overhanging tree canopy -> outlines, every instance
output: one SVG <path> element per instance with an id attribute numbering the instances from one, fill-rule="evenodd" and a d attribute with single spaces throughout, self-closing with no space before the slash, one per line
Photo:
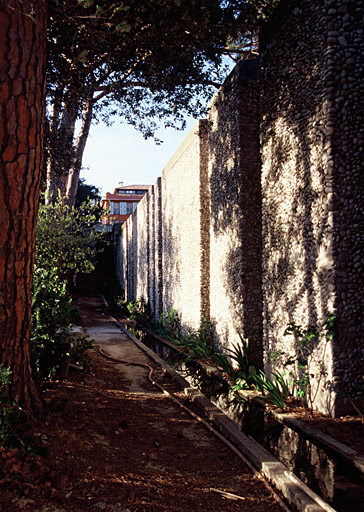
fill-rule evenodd
<path id="1" fill-rule="evenodd" d="M 102 116 L 103 102 L 110 101 L 110 109 L 121 108 L 127 120 L 129 115 L 123 106 L 130 108 L 130 121 L 143 123 L 143 108 L 154 108 L 147 98 L 168 99 L 172 114 L 179 115 L 180 102 L 184 102 L 189 87 L 201 83 L 206 86 L 216 78 L 207 72 L 205 56 L 212 62 L 225 50 L 221 43 L 244 21 L 244 27 L 255 27 L 255 17 L 276 1 L 168 0 L 152 0 L 144 3 L 130 0 L 126 2 L 100 2 L 96 5 L 92 0 L 49 0 L 49 60 L 48 64 L 50 120 L 48 126 L 48 152 L 55 171 L 77 167 L 86 138 L 82 136 L 72 148 L 75 121 L 82 111 L 84 128 L 80 135 L 85 135 L 93 116 Z M 29 354 L 32 273 L 34 257 L 35 227 L 41 177 L 45 88 L 46 24 L 46 0 L 0 0 L 0 28 L 3 35 L 0 46 L 0 220 L 0 347 L 1 363 L 12 371 L 12 395 L 23 404 L 28 414 L 40 404 L 31 376 Z M 208 36 L 211 43 L 202 49 L 203 38 Z M 163 66 L 151 56 L 163 58 Z M 180 65 L 185 55 L 188 60 Z M 194 65 L 200 74 L 194 74 Z M 186 5 L 190 11 L 182 11 Z M 179 78 L 178 84 L 171 79 Z M 189 20 L 188 13 L 195 16 Z"/>
<path id="2" fill-rule="evenodd" d="M 151 0 L 145 3 L 132 0 L 119 1 L 69 0 L 65 2 L 51 2 L 49 13 L 48 75 L 50 116 L 48 130 L 47 190 L 51 198 L 57 188 L 74 204 L 85 145 L 92 121 L 109 121 L 114 114 L 133 125 L 147 137 L 154 134 L 158 121 L 162 120 L 165 126 L 183 127 L 185 114 L 200 116 L 204 106 L 203 98 L 211 97 L 214 88 L 222 82 L 221 63 L 223 55 L 248 52 L 255 48 L 254 29 L 259 10 L 264 12 L 267 2 L 208 0 Z M 75 136 L 76 121 L 79 116 L 83 119 L 77 139 Z M 244 45 L 235 45 L 241 38 Z"/>

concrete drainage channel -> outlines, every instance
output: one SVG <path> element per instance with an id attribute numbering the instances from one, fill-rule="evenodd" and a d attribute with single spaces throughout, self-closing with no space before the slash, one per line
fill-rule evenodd
<path id="1" fill-rule="evenodd" d="M 290 504 L 296 507 L 299 511 L 308 512 L 336 512 L 333 508 L 301 481 L 277 459 L 264 448 L 251 438 L 245 435 L 239 428 L 236 423 L 210 401 L 198 390 L 191 386 L 189 382 L 174 370 L 161 358 L 157 355 L 125 328 L 116 318 L 116 323 L 123 332 L 157 364 L 164 369 L 175 382 L 213 424 L 216 429 L 235 446 L 254 468 L 278 489 Z"/>
<path id="2" fill-rule="evenodd" d="M 149 329 L 143 327 L 136 336 L 154 352 L 185 376 L 189 383 L 201 390 L 221 410 L 234 421 L 237 427 L 246 435 L 253 438 L 273 456 L 280 461 L 313 491 L 339 512 L 362 512 L 364 496 L 364 458 L 356 452 L 334 439 L 300 421 L 289 414 L 280 414 L 273 410 L 265 408 L 265 402 L 252 391 L 240 391 L 239 395 L 243 400 L 244 405 L 236 403 L 236 397 L 230 390 L 230 386 L 216 369 L 202 362 L 186 366 L 178 355 L 182 349 Z"/>

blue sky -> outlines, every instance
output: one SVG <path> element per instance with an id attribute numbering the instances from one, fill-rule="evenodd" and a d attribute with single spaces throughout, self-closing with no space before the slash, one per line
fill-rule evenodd
<path id="1" fill-rule="evenodd" d="M 94 185 L 102 189 L 102 194 L 113 191 L 119 181 L 123 181 L 124 185 L 137 184 L 153 184 L 156 178 L 161 175 L 162 170 L 185 137 L 197 121 L 191 118 L 187 120 L 186 130 L 182 132 L 171 129 L 161 130 L 157 133 L 158 138 L 165 142 L 157 146 L 152 139 L 146 140 L 131 126 L 120 123 L 116 120 L 113 126 L 107 127 L 102 124 L 92 126 L 85 150 L 83 162 L 84 169 L 80 176 L 85 178 L 87 183 Z"/>

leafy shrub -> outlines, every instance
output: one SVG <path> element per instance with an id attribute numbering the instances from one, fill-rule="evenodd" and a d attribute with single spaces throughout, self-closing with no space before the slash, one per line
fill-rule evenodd
<path id="1" fill-rule="evenodd" d="M 252 375 L 257 372 L 255 366 L 249 364 L 248 347 L 248 340 L 243 338 L 240 333 L 238 333 L 242 344 L 241 346 L 237 345 L 233 345 L 234 350 L 228 349 L 230 353 L 230 357 L 237 362 L 238 366 L 237 373 L 235 376 L 235 384 L 232 390 L 237 391 L 240 389 L 247 389 L 252 383 Z"/>
<path id="2" fill-rule="evenodd" d="M 130 319 L 140 324 L 145 324 L 143 325 L 149 324 L 152 318 L 150 307 L 148 303 L 142 297 L 141 299 L 132 301 L 127 304 L 127 308 L 130 315 Z"/>
<path id="3" fill-rule="evenodd" d="M 77 209 L 63 205 L 61 196 L 57 200 L 54 204 L 40 206 L 37 224 L 36 237 L 36 249 L 33 284 L 32 305 L 31 360 L 34 375 L 40 379 L 46 379 L 53 376 L 65 358 L 69 356 L 70 346 L 69 328 L 79 317 L 78 309 L 72 304 L 72 300 L 68 290 L 68 285 L 74 272 L 91 272 L 94 268 L 96 249 L 95 241 L 100 235 L 94 232 L 92 228 L 97 219 L 95 209 L 90 202 L 81 204 Z"/>
<path id="4" fill-rule="evenodd" d="M 90 360 L 87 352 L 94 346 L 89 336 L 84 335 L 73 336 L 71 352 L 70 354 L 72 362 L 84 365 L 88 365 Z"/>
<path id="5" fill-rule="evenodd" d="M 15 426 L 20 414 L 20 409 L 13 400 L 12 401 L 9 395 L 9 389 L 11 382 L 11 370 L 0 364 L 0 444 L 12 444 L 15 436 L 14 427 Z"/>
<path id="6" fill-rule="evenodd" d="M 94 271 L 97 251 L 95 242 L 104 236 L 100 233 L 96 232 L 93 228 L 99 217 L 98 207 L 93 205 L 91 201 L 83 203 L 76 209 L 63 204 L 60 194 L 54 204 L 41 204 L 38 215 L 36 230 L 36 250 L 35 267 L 45 269 L 56 268 L 58 276 L 62 279 L 69 280 L 73 273 L 78 272 L 88 273 Z"/>
<path id="7" fill-rule="evenodd" d="M 276 373 L 272 373 L 273 381 L 261 370 L 258 372 L 250 376 L 252 380 L 255 388 L 268 398 L 274 405 L 282 409 L 286 408 L 286 400 L 289 395 L 289 391 L 288 386 L 284 378 L 284 374 Z"/>
<path id="8" fill-rule="evenodd" d="M 32 312 L 31 353 L 31 362 L 34 376 L 41 380 L 49 378 L 55 374 L 61 363 L 62 357 L 69 348 L 67 342 L 69 338 L 69 328 L 74 320 L 77 316 L 77 308 L 72 305 L 72 301 L 67 291 L 67 283 L 59 277 L 56 268 L 35 268 L 33 281 Z"/>
<path id="9" fill-rule="evenodd" d="M 173 307 L 169 312 L 163 312 L 160 316 L 159 326 L 157 324 L 157 330 L 162 333 L 167 335 L 173 338 L 178 338 L 180 331 L 180 323 L 177 312 Z M 162 329 L 159 328 L 162 327 Z"/>

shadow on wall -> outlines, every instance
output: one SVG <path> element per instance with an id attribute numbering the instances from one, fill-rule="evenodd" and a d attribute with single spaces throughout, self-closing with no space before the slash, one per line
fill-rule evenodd
<path id="1" fill-rule="evenodd" d="M 287 12 L 281 12 L 282 19 L 273 19 L 261 37 L 263 54 L 262 107 L 262 146 L 263 168 L 262 178 L 263 204 L 263 276 L 265 349 L 270 352 L 285 346 L 288 340 L 283 340 L 283 333 L 288 323 L 322 326 L 330 312 L 337 315 L 339 337 L 328 345 L 324 340 L 316 340 L 313 349 L 313 360 L 316 364 L 314 383 L 323 390 L 317 397 L 319 408 L 338 414 L 337 399 L 330 391 L 338 393 L 346 381 L 354 379 L 363 371 L 363 355 L 360 347 L 363 318 L 358 312 L 358 304 L 363 302 L 363 276 L 352 270 L 363 255 L 363 245 L 354 226 L 359 224 L 359 213 L 363 208 L 349 206 L 348 196 L 354 204 L 363 189 L 363 182 L 355 178 L 349 163 L 357 149 L 346 144 L 360 131 L 355 101 L 351 100 L 344 82 L 351 74 L 352 85 L 350 95 L 355 96 L 355 66 L 347 65 L 346 50 L 326 34 L 335 26 L 342 27 L 342 14 L 325 6 L 323 12 L 321 2 L 313 0 Z M 354 34 L 356 10 L 351 4 L 346 16 L 351 19 Z M 353 121 L 349 123 L 344 110 L 353 113 Z M 351 304 L 346 299 L 351 290 L 355 290 Z M 292 349 L 298 351 L 292 338 Z"/>
<path id="2" fill-rule="evenodd" d="M 162 266 L 163 270 L 163 313 L 169 313 L 173 308 L 176 309 L 176 298 L 179 298 L 179 294 L 181 275 L 180 263 L 181 245 L 180 235 L 176 229 L 173 229 L 173 219 L 162 214 L 162 258 L 163 262 Z"/>
<path id="3" fill-rule="evenodd" d="M 259 60 L 242 61 L 227 81 L 215 100 L 210 115 L 212 123 L 209 139 L 209 164 L 210 172 L 209 181 L 211 196 L 211 294 L 218 294 L 219 300 L 211 300 L 211 317 L 216 331 L 215 335 L 217 343 L 228 346 L 239 341 L 238 332 L 249 341 L 249 350 L 251 363 L 258 367 L 262 367 L 262 306 L 261 283 L 261 207 L 260 174 L 261 167 L 259 143 L 259 84 Z M 225 307 L 221 309 L 221 300 L 226 302 Z"/>

